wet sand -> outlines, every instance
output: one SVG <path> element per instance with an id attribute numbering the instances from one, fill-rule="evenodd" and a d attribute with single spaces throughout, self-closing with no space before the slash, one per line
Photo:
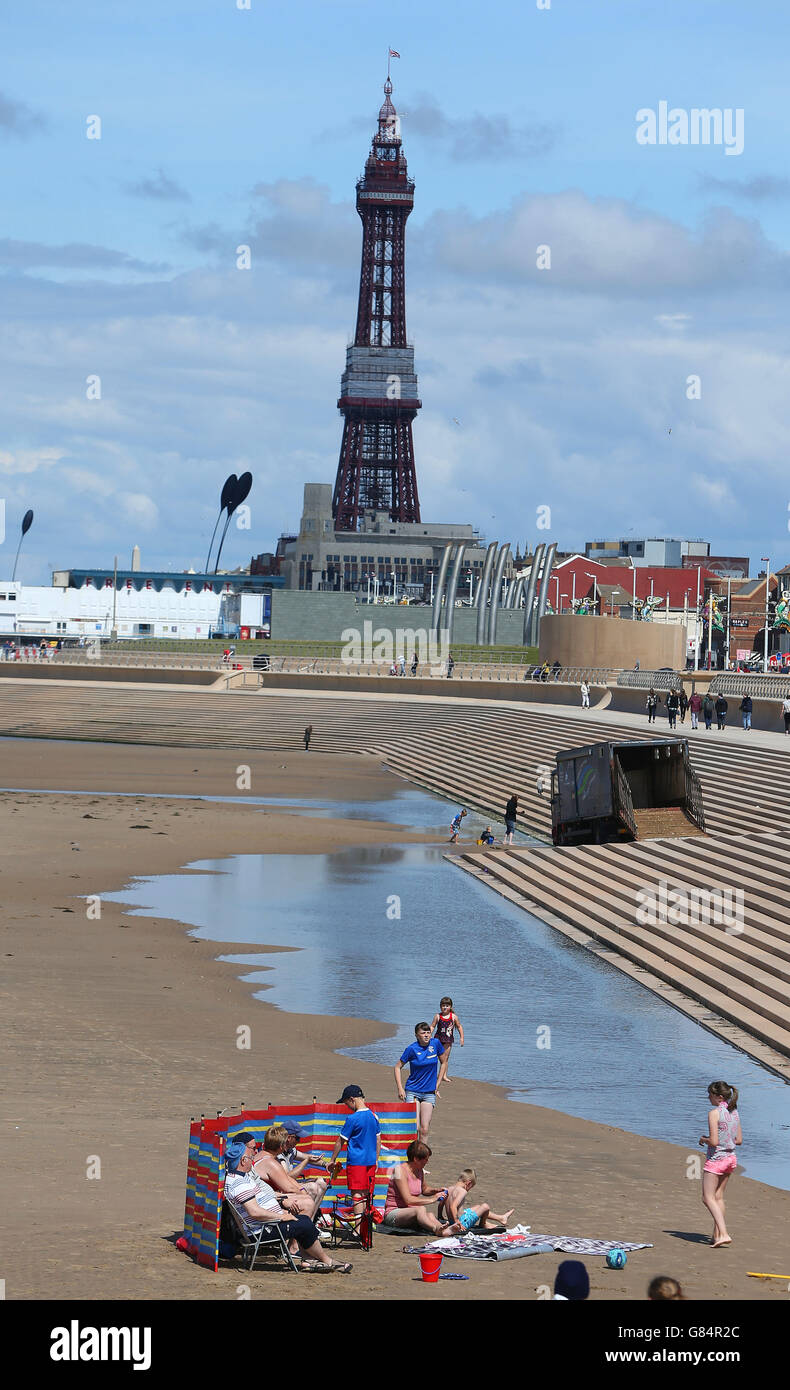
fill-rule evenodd
<path id="1" fill-rule="evenodd" d="M 394 1023 L 288 1014 L 254 998 L 232 965 L 215 960 L 235 947 L 193 939 L 178 922 L 125 917 L 121 904 L 102 903 L 100 919 L 89 919 L 81 897 L 117 891 L 134 875 L 174 872 L 190 861 L 240 853 L 326 851 L 350 845 L 429 839 L 418 832 L 373 822 L 301 818 L 286 811 L 176 800 L 186 794 L 238 796 L 237 768 L 250 765 L 250 795 L 377 800 L 402 784 L 367 758 L 128 747 L 23 741 L 2 742 L 4 786 L 139 793 L 136 798 L 5 793 L 0 796 L 4 833 L 0 877 L 3 912 L 2 1024 L 7 1095 L 1 1143 L 6 1173 L 14 1173 L 14 1207 L 1 1222 L 7 1299 L 235 1299 L 241 1282 L 266 1299 L 423 1299 L 414 1259 L 400 1253 L 406 1238 L 379 1236 L 372 1254 L 354 1252 L 351 1276 L 297 1276 L 264 1267 L 250 1275 L 229 1266 L 213 1276 L 173 1248 L 183 1219 L 187 1127 L 190 1116 L 275 1100 L 333 1099 L 352 1077 L 374 1098 L 395 1098 L 390 1069 L 338 1057 L 332 1050 L 386 1035 Z M 675 1275 L 692 1299 L 786 1299 L 785 1283 L 747 1279 L 746 1270 L 785 1270 L 790 1194 L 735 1176 L 727 1205 L 734 1245 L 714 1252 L 706 1243 L 711 1223 L 686 1168 L 704 1121 L 704 1075 L 699 1114 L 690 1125 L 688 1149 L 655 1141 L 512 1101 L 497 1087 L 458 1079 L 445 1089 L 432 1128 L 431 1176 L 445 1181 L 470 1162 L 479 1170 L 478 1196 L 541 1232 L 651 1242 L 655 1249 L 633 1253 L 623 1271 L 608 1271 L 599 1256 L 588 1259 L 593 1299 L 644 1299 L 647 1282 L 656 1272 Z M 540 1287 L 551 1283 L 562 1255 L 540 1255 L 502 1265 L 453 1263 L 470 1281 L 437 1285 L 429 1296 L 441 1299 L 536 1299 Z M 236 1029 L 246 1023 L 252 1030 L 251 1050 L 238 1051 Z M 666 1076 L 644 1103 L 658 1106 Z M 171 794 L 147 800 L 144 791 Z"/>

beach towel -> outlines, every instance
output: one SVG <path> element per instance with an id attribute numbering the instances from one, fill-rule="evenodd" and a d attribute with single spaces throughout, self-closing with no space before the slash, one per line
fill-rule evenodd
<path id="1" fill-rule="evenodd" d="M 532 1233 L 529 1227 L 518 1226 L 501 1235 L 479 1235 L 471 1233 L 461 1237 L 442 1237 L 421 1247 L 407 1246 L 403 1248 L 403 1253 L 437 1252 L 450 1257 L 494 1260 L 498 1261 L 523 1257 L 539 1253 L 559 1252 L 577 1255 L 606 1255 L 611 1249 L 621 1249 L 627 1252 L 652 1247 L 651 1244 L 538 1234 Z"/>

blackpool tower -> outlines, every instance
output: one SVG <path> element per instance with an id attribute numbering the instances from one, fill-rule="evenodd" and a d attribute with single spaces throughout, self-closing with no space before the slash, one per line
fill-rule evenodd
<path id="1" fill-rule="evenodd" d="M 385 511 L 394 522 L 420 522 L 420 515 L 411 425 L 419 408 L 413 350 L 407 343 L 405 316 L 405 225 L 413 206 L 414 183 L 408 178 L 406 159 L 402 151 L 399 119 L 391 100 L 392 84 L 388 76 L 384 89 L 385 96 L 363 176 L 356 185 L 356 206 L 364 228 L 356 330 L 353 345 L 348 348 L 338 407 L 345 419 L 332 507 L 336 532 L 357 530 L 365 511 Z"/>

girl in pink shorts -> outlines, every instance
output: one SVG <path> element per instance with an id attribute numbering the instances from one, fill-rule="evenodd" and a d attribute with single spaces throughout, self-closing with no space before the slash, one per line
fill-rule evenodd
<path id="1" fill-rule="evenodd" d="M 713 1217 L 714 1227 L 711 1244 L 714 1248 L 732 1243 L 726 1228 L 724 1192 L 730 1176 L 737 1166 L 735 1148 L 742 1144 L 742 1131 L 737 1108 L 738 1092 L 735 1087 L 722 1081 L 715 1081 L 708 1087 L 708 1097 L 712 1107 L 708 1114 L 708 1133 L 700 1138 L 699 1143 L 707 1146 L 707 1156 L 702 1177 L 702 1201 Z"/>

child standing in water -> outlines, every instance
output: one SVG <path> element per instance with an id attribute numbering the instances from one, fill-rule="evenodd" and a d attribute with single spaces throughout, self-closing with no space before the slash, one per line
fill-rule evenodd
<path id="1" fill-rule="evenodd" d="M 448 996 L 444 996 L 440 1002 L 440 1011 L 434 1015 L 431 1025 L 431 1037 L 436 1037 L 444 1049 L 438 1084 L 450 1079 L 447 1075 L 451 1050 L 454 1040 L 456 1027 L 458 1029 L 460 1045 L 464 1046 L 464 1032 L 459 1018 L 453 1011 L 453 1000 Z"/>
<path id="2" fill-rule="evenodd" d="M 728 1179 L 737 1166 L 735 1148 L 742 1144 L 742 1131 L 737 1108 L 738 1092 L 735 1087 L 722 1081 L 715 1081 L 708 1087 L 708 1097 L 712 1107 L 708 1115 L 708 1134 L 701 1136 L 699 1143 L 707 1145 L 707 1156 L 702 1177 L 702 1201 L 713 1217 L 714 1229 L 711 1244 L 714 1248 L 731 1244 L 731 1239 L 726 1228 L 724 1194 Z"/>

